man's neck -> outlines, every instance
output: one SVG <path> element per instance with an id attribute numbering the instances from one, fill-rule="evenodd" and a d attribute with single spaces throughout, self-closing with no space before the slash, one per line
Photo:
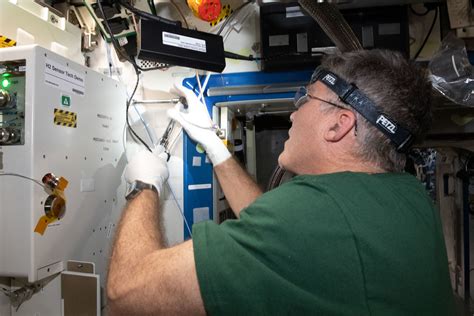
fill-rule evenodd
<path id="1" fill-rule="evenodd" d="M 374 173 L 384 173 L 387 171 L 372 163 L 366 162 L 346 153 L 338 153 L 340 154 L 333 153 L 333 155 L 328 155 L 319 166 L 314 166 L 317 168 L 318 174 L 323 174 L 341 172 L 349 171 L 350 172 L 357 172 L 373 174 Z"/>

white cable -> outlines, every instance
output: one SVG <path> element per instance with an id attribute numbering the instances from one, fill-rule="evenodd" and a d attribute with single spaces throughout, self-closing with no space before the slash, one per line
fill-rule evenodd
<path id="1" fill-rule="evenodd" d="M 139 118 L 143 124 L 147 135 L 154 147 L 158 144 L 153 140 L 152 134 L 149 128 L 149 124 L 146 122 L 141 114 L 138 110 L 135 103 L 133 103 L 133 107 L 135 110 Z M 167 183 L 169 190 L 173 197 L 186 226 L 188 232 L 192 238 L 192 233 L 190 227 L 182 209 L 176 198 L 176 197 L 169 183 Z M 106 44 L 107 50 L 107 55 L 109 63 L 109 69 L 111 66 L 115 68 L 112 61 L 110 53 L 110 47 Z M 172 147 L 181 133 L 181 130 L 178 135 L 171 144 L 170 149 Z M 120 74 L 117 74 L 119 81 L 123 84 L 122 78 L 121 78 Z M 126 151 L 126 142 L 124 138 L 124 151 Z M 129 99 L 129 93 L 127 89 L 126 94 Z M 124 128 L 124 134 L 126 134 L 126 125 Z M 111 76 L 113 71 L 109 70 Z M 28 178 L 20 175 L 16 175 L 21 177 Z M 1 175 L 10 175 L 8 174 L 0 174 Z M 208 76 L 205 84 L 207 84 Z M 37 181 L 33 179 L 29 179 L 31 180 Z M 39 184 L 43 186 L 40 182 Z"/>
<path id="2" fill-rule="evenodd" d="M 196 79 L 199 89 L 200 93 L 202 90 L 202 88 L 198 72 L 198 70 L 196 70 L 195 73 Z"/>
<path id="3" fill-rule="evenodd" d="M 168 151 L 170 152 L 172 148 L 173 148 L 176 143 L 176 142 L 181 135 L 182 133 L 182 129 L 183 131 L 182 127 L 176 127 L 176 126 L 175 124 L 175 128 L 179 128 L 179 132 L 178 133 L 174 138 L 174 139 L 170 141 L 168 146 Z"/>
<path id="4" fill-rule="evenodd" d="M 14 173 L 1 173 L 0 176 L 14 176 L 22 178 L 33 181 L 34 182 L 44 188 L 46 188 L 46 186 L 44 185 L 39 181 L 20 174 Z"/>
<path id="5" fill-rule="evenodd" d="M 144 119 L 142 115 L 138 109 L 137 110 L 136 104 L 132 102 L 133 107 L 135 111 L 143 125 L 145 129 L 147 135 L 151 143 L 155 148 L 157 144 L 156 136 L 154 139 L 152 132 L 150 130 L 149 125 Z M 117 76 L 119 80 L 122 84 L 124 84 L 122 79 L 121 75 L 117 74 Z M 128 99 L 130 95 L 128 91 L 129 90 L 126 90 L 127 98 Z"/>
<path id="6" fill-rule="evenodd" d="M 202 98 L 202 102 L 204 103 L 203 94 L 207 86 L 209 79 L 211 75 L 211 74 L 209 71 L 205 79 L 203 86 L 201 88 L 198 98 L 200 101 Z"/>
<path id="7" fill-rule="evenodd" d="M 156 137 L 154 138 L 152 133 L 149 128 L 149 124 L 146 122 L 141 114 L 138 110 L 135 104 L 133 104 L 133 107 L 143 125 L 144 125 L 146 133 L 153 147 L 156 147 L 157 143 Z"/>
<path id="8" fill-rule="evenodd" d="M 172 190 L 171 186 L 168 181 L 167 183 L 168 187 L 173 198 L 178 208 L 183 219 L 190 236 L 192 237 L 192 232 L 182 209 L 180 205 L 177 200 L 173 190 Z M 180 130 L 176 137 L 169 143 L 169 146 L 168 151 L 171 152 L 173 148 L 176 143 L 177 139 L 178 139 L 182 132 L 182 128 L 180 128 Z"/>
<path id="9" fill-rule="evenodd" d="M 151 143 L 155 148 L 157 144 L 157 139 L 153 135 L 151 131 L 150 132 L 149 124 L 146 122 L 134 103 L 133 102 L 133 107 L 140 120 L 144 126 L 147 135 Z M 112 77 L 112 69 L 117 69 L 115 66 L 112 56 L 111 51 L 109 44 L 106 43 L 107 56 L 108 62 L 109 67 L 110 77 Z M 123 81 L 121 75 L 120 75 L 117 70 L 117 75 L 119 82 L 126 86 L 126 85 Z M 126 90 L 127 100 L 130 96 L 128 90 Z M 125 149 L 125 145 L 124 143 L 124 147 Z"/>
<path id="10" fill-rule="evenodd" d="M 182 209 L 181 208 L 172 189 L 170 184 L 167 182 L 168 187 L 178 208 L 186 226 L 188 232 L 192 239 L 192 232 L 189 225 L 187 220 Z"/>
<path id="11" fill-rule="evenodd" d="M 454 55 L 451 56 L 451 57 L 453 68 L 455 71 L 458 77 L 460 77 L 460 74 L 458 70 L 454 59 Z"/>
<path id="12" fill-rule="evenodd" d="M 208 72 L 203 85 L 202 86 L 200 81 L 199 76 L 196 75 L 196 77 L 200 91 L 198 96 L 198 100 L 200 100 L 204 106 L 206 106 L 205 101 L 203 95 L 209 81 L 211 74 L 212 73 Z M 201 125 L 186 119 L 181 113 L 179 113 L 183 120 L 190 124 L 203 129 L 209 129 L 207 130 L 218 131 L 220 127 L 216 124 L 215 124 L 211 117 L 210 121 L 210 125 L 208 126 Z"/>

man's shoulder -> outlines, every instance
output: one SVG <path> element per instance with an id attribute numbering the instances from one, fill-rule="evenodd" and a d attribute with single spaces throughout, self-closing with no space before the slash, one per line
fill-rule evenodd
<path id="1" fill-rule="evenodd" d="M 400 173 L 385 173 L 375 174 L 348 172 L 341 172 L 320 175 L 298 175 L 288 182 L 264 194 L 248 207 L 246 211 L 262 215 L 268 212 L 272 214 L 279 213 L 293 213 L 297 210 L 301 213 L 311 212 L 312 215 L 339 216 L 335 213 L 343 212 L 349 209 L 353 211 L 358 208 L 373 210 L 375 201 L 387 201 L 387 205 L 392 204 L 394 199 L 399 200 L 400 196 L 409 203 L 416 201 L 425 204 L 428 197 L 420 182 L 410 174 Z"/>
<path id="2" fill-rule="evenodd" d="M 419 186 L 420 182 L 413 176 L 407 173 L 382 173 L 374 174 L 358 172 L 352 172 L 347 171 L 343 172 L 339 172 L 315 175 L 307 174 L 295 176 L 291 181 L 287 182 L 273 190 L 266 193 L 273 195 L 278 194 L 285 194 L 294 190 L 313 191 L 323 191 L 326 193 L 330 193 L 334 190 L 339 191 L 347 187 L 353 190 L 369 186 L 378 186 L 383 184 L 384 186 L 402 186 L 406 187 L 415 186 Z M 359 185 L 363 182 L 364 186 Z"/>
<path id="3" fill-rule="evenodd" d="M 314 217 L 325 216 L 329 216 L 337 206 L 334 196 L 332 186 L 318 175 L 301 175 L 295 177 L 290 181 L 262 195 L 242 212 L 244 217 L 251 216 L 253 220 L 263 219 L 267 220 L 271 219 L 276 220 L 294 220 L 294 217 L 304 218 L 306 216 Z"/>
<path id="4" fill-rule="evenodd" d="M 324 189 L 329 194 L 334 191 L 340 192 L 349 191 L 355 192 L 369 188 L 379 190 L 390 190 L 395 187 L 401 190 L 409 190 L 421 188 L 421 182 L 412 175 L 408 173 L 368 173 L 344 171 L 346 172 L 340 172 L 317 175 L 301 175 L 294 178 L 293 185 L 300 186 L 304 186 L 315 189 Z"/>

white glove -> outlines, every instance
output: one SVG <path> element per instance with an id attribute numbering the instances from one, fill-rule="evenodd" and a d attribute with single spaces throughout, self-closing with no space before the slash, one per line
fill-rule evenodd
<path id="1" fill-rule="evenodd" d="M 186 110 L 183 104 L 179 103 L 167 112 L 170 118 L 180 123 L 190 137 L 197 142 L 203 147 L 214 166 L 216 166 L 225 161 L 232 156 L 220 138 L 216 134 L 213 121 L 210 117 L 206 107 L 191 90 L 188 89 L 179 84 L 175 84 L 175 92 L 186 98 L 188 106 Z"/>
<path id="2" fill-rule="evenodd" d="M 129 161 L 125 169 L 125 179 L 128 183 L 132 183 L 137 180 L 139 180 L 145 183 L 151 184 L 156 188 L 159 195 L 161 196 L 161 194 L 164 182 L 168 179 L 169 174 L 166 159 L 166 155 L 162 146 L 158 146 L 152 153 L 148 150 L 144 149 L 133 155 Z"/>

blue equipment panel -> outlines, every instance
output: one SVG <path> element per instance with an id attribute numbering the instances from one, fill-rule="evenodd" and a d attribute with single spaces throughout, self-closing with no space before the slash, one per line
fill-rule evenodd
<path id="1" fill-rule="evenodd" d="M 213 170 L 212 165 L 207 159 L 206 155 L 199 146 L 183 132 L 183 174 L 184 212 L 186 219 L 191 227 L 196 222 L 207 219 L 213 219 Z M 305 71 L 265 73 L 261 72 L 253 72 L 226 74 L 219 74 L 211 75 L 206 88 L 203 94 L 208 111 L 212 114 L 212 107 L 219 102 L 271 99 L 293 98 L 295 91 L 282 93 L 248 94 L 217 96 L 208 97 L 208 88 L 234 87 L 256 85 L 295 84 L 305 85 L 310 79 L 312 74 L 312 70 Z M 199 95 L 199 86 L 195 77 L 183 79 L 183 85 Z M 184 240 L 191 237 L 184 226 Z M 199 81 L 203 82 L 206 77 L 201 77 Z"/>

